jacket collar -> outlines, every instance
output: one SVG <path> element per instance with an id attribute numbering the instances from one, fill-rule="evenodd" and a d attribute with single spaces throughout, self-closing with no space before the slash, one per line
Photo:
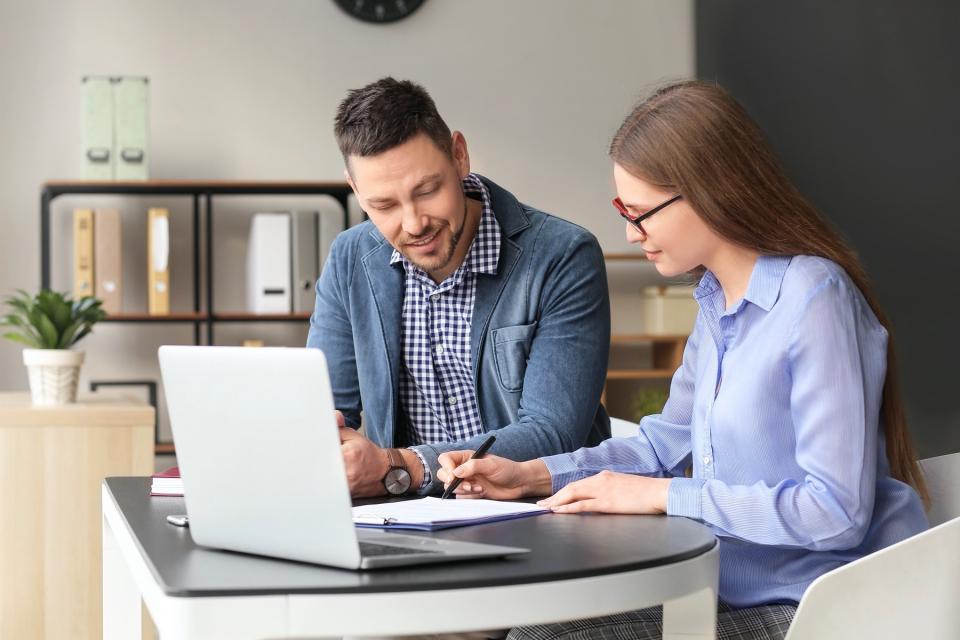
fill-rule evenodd
<path id="1" fill-rule="evenodd" d="M 474 380 L 476 385 L 479 369 L 480 354 L 492 313 L 523 252 L 522 248 L 512 239 L 531 225 L 529 217 L 514 196 L 483 176 L 478 176 L 490 192 L 492 208 L 502 234 L 497 274 L 478 274 L 471 330 L 471 349 Z M 397 411 L 397 390 L 399 386 L 399 369 L 402 357 L 401 331 L 405 273 L 401 267 L 389 263 L 394 248 L 371 223 L 370 236 L 377 244 L 360 258 L 366 278 L 374 299 L 384 346 L 390 366 L 390 383 L 394 391 L 394 400 L 387 417 L 395 427 Z M 375 335 L 364 338 L 374 340 Z"/>

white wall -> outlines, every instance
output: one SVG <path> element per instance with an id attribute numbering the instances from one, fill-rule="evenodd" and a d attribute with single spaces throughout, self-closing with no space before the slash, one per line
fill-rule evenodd
<path id="1" fill-rule="evenodd" d="M 161 3 L 124 0 L 0 0 L 0 294 L 39 286 L 39 185 L 49 179 L 80 178 L 80 78 L 89 74 L 147 75 L 150 79 L 150 133 L 152 178 L 265 179 L 340 179 L 343 167 L 331 133 L 333 113 L 346 91 L 388 74 L 421 82 L 431 92 L 449 125 L 466 133 L 474 167 L 514 192 L 520 199 L 580 223 L 595 233 L 607 251 L 624 251 L 623 228 L 609 203 L 613 190 L 606 150 L 610 137 L 632 103 L 656 81 L 693 75 L 693 9 L 691 0 L 468 0 L 430 0 L 410 19 L 391 25 L 366 25 L 348 17 L 329 0 L 167 0 Z M 191 331 L 158 327 L 101 325 L 84 344 L 88 352 L 85 379 L 153 375 L 156 344 L 191 340 Z M 70 289 L 69 211 L 78 200 L 59 201 L 54 229 L 54 287 Z M 27 388 L 17 345 L 0 340 L 0 389 Z M 126 240 L 142 230 L 124 217 L 129 290 L 143 261 L 139 243 Z M 649 266 L 614 267 L 614 279 L 633 287 L 637 271 L 650 280 Z M 225 267 L 217 273 L 217 283 L 236 281 L 243 274 Z M 188 306 L 191 294 L 181 287 L 173 302 Z M 186 201 L 176 205 L 174 215 L 186 221 Z M 614 307 L 621 325 L 628 306 Z M 131 205 L 142 209 L 155 200 L 140 200 Z"/>

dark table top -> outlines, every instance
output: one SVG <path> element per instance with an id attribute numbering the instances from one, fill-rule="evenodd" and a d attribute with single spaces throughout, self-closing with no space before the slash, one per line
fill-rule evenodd
<path id="1" fill-rule="evenodd" d="M 396 592 L 501 586 L 590 577 L 656 567 L 689 559 L 710 551 L 716 540 L 705 526 L 685 518 L 658 516 L 586 515 L 550 514 L 429 533 L 407 532 L 401 533 L 528 548 L 532 552 L 515 557 L 387 569 L 355 571 L 206 548 L 194 544 L 188 528 L 174 527 L 165 521 L 166 515 L 185 513 L 183 498 L 149 496 L 150 478 L 108 478 L 106 484 L 161 588 L 170 596 L 222 596 Z"/>

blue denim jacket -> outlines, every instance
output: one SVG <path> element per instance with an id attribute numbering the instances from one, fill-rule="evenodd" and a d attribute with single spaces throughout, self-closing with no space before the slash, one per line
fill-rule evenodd
<path id="1" fill-rule="evenodd" d="M 602 253 L 596 238 L 583 228 L 519 203 L 513 195 L 482 177 L 491 194 L 493 209 L 503 235 L 497 275 L 479 275 L 471 329 L 471 355 L 480 414 L 485 432 L 497 431 L 497 440 L 490 453 L 520 461 L 594 445 L 610 436 L 609 419 L 600 402 L 608 361 L 610 333 L 609 297 Z M 397 441 L 398 421 L 405 420 L 398 399 L 404 271 L 400 264 L 389 265 L 393 248 L 371 222 L 365 222 L 338 235 L 318 283 L 316 302 L 306 346 L 321 349 L 327 358 L 336 407 L 342 411 L 349 426 L 358 427 L 363 409 L 366 434 L 378 446 L 391 447 L 415 444 Z M 425 443 L 415 447 L 429 466 L 434 481 L 422 491 L 430 494 L 442 488 L 436 477 L 440 452 L 476 448 L 486 437 L 482 435 L 465 441 Z"/>

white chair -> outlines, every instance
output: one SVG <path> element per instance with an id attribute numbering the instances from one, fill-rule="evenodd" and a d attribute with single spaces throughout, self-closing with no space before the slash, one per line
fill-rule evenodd
<path id="1" fill-rule="evenodd" d="M 931 526 L 936 526 L 960 516 L 960 452 L 919 461 L 920 465 L 928 484 L 928 488 L 931 498 L 931 510 L 927 513 Z"/>
<path id="2" fill-rule="evenodd" d="M 611 432 L 611 436 L 615 438 L 622 437 L 631 437 L 637 435 L 638 429 L 638 423 L 619 418 L 611 417 L 610 420 Z"/>
<path id="3" fill-rule="evenodd" d="M 929 515 L 933 528 L 825 574 L 812 583 L 801 600 L 786 640 L 826 640 L 860 638 L 901 640 L 905 638 L 946 639 L 960 637 L 960 453 L 920 461 L 931 493 L 933 507 Z"/>

